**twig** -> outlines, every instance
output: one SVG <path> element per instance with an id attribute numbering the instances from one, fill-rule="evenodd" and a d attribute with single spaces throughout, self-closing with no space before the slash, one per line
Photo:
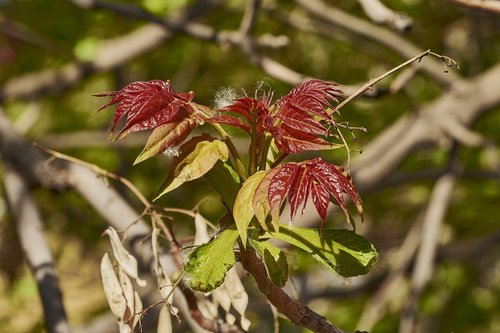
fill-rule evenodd
<path id="1" fill-rule="evenodd" d="M 430 50 L 426 50 L 420 54 L 415 56 L 410 59 L 386 72 L 379 76 L 375 78 L 370 80 L 362 86 L 356 91 L 347 98 L 340 103 L 334 110 L 335 111 L 339 110 L 348 103 L 362 94 L 367 90 L 377 83 L 395 72 L 407 66 L 416 61 L 420 62 L 425 56 L 430 55 L 440 58 L 446 66 L 450 67 L 450 66 L 454 65 L 458 67 L 457 63 L 452 59 L 443 55 L 439 55 L 435 53 Z"/>
<path id="2" fill-rule="evenodd" d="M 69 162 L 83 166 L 91 170 L 100 175 L 117 180 L 127 187 L 141 202 L 147 209 L 151 209 L 155 208 L 152 205 L 145 197 L 139 189 L 127 179 L 123 177 L 101 168 L 96 165 L 62 153 L 43 147 L 36 143 L 33 145 L 46 153 L 58 159 L 64 160 Z"/>

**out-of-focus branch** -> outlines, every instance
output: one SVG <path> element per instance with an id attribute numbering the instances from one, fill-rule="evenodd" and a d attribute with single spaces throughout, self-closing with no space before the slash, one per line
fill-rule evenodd
<path id="1" fill-rule="evenodd" d="M 364 11 L 367 16 L 374 22 L 380 24 L 386 24 L 392 27 L 401 33 L 408 32 L 411 28 L 413 24 L 413 20 L 405 14 L 396 12 L 390 9 L 378 0 L 358 0 Z"/>
<path id="2" fill-rule="evenodd" d="M 413 222 L 409 231 L 408 231 L 404 240 L 400 247 L 391 254 L 386 255 L 384 259 L 391 268 L 389 272 L 377 290 L 365 305 L 362 313 L 356 327 L 361 330 L 371 331 L 373 327 L 380 319 L 384 315 L 386 306 L 394 294 L 401 288 L 404 283 L 404 276 L 412 261 L 418 248 L 419 242 L 419 238 L 423 217 L 422 212 Z"/>
<path id="3" fill-rule="evenodd" d="M 18 236 L 27 261 L 31 271 L 38 285 L 39 292 L 43 307 L 46 325 L 48 332 L 53 333 L 69 333 L 70 331 L 63 303 L 62 295 L 59 284 L 52 255 L 50 249 L 43 233 L 43 224 L 41 216 L 32 196 L 29 188 L 19 172 L 14 167 L 9 164 L 4 164 L 4 181 L 6 194 L 10 209 L 14 217 Z"/>
<path id="4" fill-rule="evenodd" d="M 500 14 L 500 2 L 496 0 L 447 0 L 450 2 L 459 6 L 467 8 L 473 10 L 496 14 Z"/>
<path id="5" fill-rule="evenodd" d="M 415 267 L 412 277 L 410 296 L 401 318 L 399 328 L 399 333 L 410 333 L 414 331 L 414 327 L 418 303 L 421 295 L 432 275 L 439 234 L 443 220 L 451 200 L 453 190 L 457 177 L 453 171 L 451 171 L 439 179 L 436 183 L 431 195 L 429 204 L 424 218 L 419 249 L 417 255 Z"/>
<path id="6" fill-rule="evenodd" d="M 291 320 L 295 324 L 306 328 L 314 332 L 335 333 L 345 333 L 331 323 L 325 318 L 316 313 L 306 306 L 292 299 L 280 288 L 275 285 L 270 279 L 265 266 L 262 261 L 258 258 L 255 252 L 251 246 L 244 247 L 240 245 L 240 254 L 239 259 L 244 269 L 252 275 L 257 283 L 259 289 L 278 310 L 281 313 Z"/>
<path id="7" fill-rule="evenodd" d="M 497 65 L 481 75 L 453 85 L 449 90 L 436 100 L 423 108 L 417 113 L 403 116 L 395 123 L 384 131 L 364 149 L 363 153 L 354 160 L 351 166 L 351 170 L 355 183 L 361 191 L 368 191 L 383 183 L 386 176 L 392 174 L 402 160 L 410 154 L 413 150 L 426 144 L 434 144 L 455 139 L 452 134 L 443 130 L 444 124 L 455 120 L 467 128 L 482 113 L 500 104 L 500 95 L 497 90 L 497 83 L 500 79 L 500 65 Z"/>
<path id="8" fill-rule="evenodd" d="M 424 51 L 404 38 L 385 28 L 377 26 L 371 23 L 333 7 L 329 6 L 320 0 L 295 0 L 295 2 L 303 8 L 308 13 L 328 23 L 371 40 L 399 54 L 405 58 L 410 58 Z M 439 61 L 434 59 L 415 65 L 437 82 L 447 86 L 459 80 L 459 76 L 453 72 L 443 75 L 443 65 Z"/>
<path id="9" fill-rule="evenodd" d="M 26 74 L 6 81 L 0 89 L 0 101 L 10 98 L 18 98 L 33 99 L 47 93 L 57 93 L 72 88 L 88 75 L 95 72 L 108 71 L 120 66 L 160 45 L 166 40 L 173 36 L 172 32 L 168 31 L 157 24 L 147 24 L 129 33 L 119 37 L 103 41 L 102 46 L 97 52 L 93 60 L 85 63 L 74 61 L 55 69 L 48 69 Z M 181 24 L 188 21 L 203 13 L 195 4 L 193 7 L 188 8 L 180 14 L 175 16 L 175 21 Z"/>

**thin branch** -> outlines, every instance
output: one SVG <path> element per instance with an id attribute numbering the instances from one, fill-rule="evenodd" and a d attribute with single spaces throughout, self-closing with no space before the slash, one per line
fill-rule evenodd
<path id="1" fill-rule="evenodd" d="M 356 91 L 347 98 L 340 103 L 334 110 L 337 111 L 354 99 L 361 95 L 367 90 L 368 90 L 374 85 L 385 78 L 416 61 L 420 62 L 425 56 L 430 55 L 440 58 L 445 64 L 445 66 L 451 66 L 452 64 L 458 67 L 455 61 L 448 57 L 441 55 L 435 53 L 430 50 L 426 50 L 420 54 L 415 56 L 410 59 L 386 72 L 379 76 L 375 78 L 370 80 L 362 86 Z"/>

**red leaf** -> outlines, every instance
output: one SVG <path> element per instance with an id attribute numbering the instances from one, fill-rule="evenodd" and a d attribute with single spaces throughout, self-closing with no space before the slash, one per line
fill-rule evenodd
<path id="1" fill-rule="evenodd" d="M 265 178 L 271 175 L 272 177 L 268 190 L 268 201 L 270 206 L 271 216 L 276 220 L 279 216 L 279 212 L 281 205 L 285 199 L 288 194 L 291 184 L 295 176 L 297 170 L 300 164 L 294 163 L 286 163 L 279 167 L 279 171 L 269 173 Z"/>
<path id="2" fill-rule="evenodd" d="M 291 207 L 291 219 L 293 220 L 296 214 L 297 210 L 301 203 L 303 204 L 301 215 L 305 207 L 309 193 L 309 187 L 311 182 L 311 178 L 308 172 L 307 168 L 307 164 L 301 164 L 297 170 L 295 177 L 293 178 L 288 195 L 288 199 Z"/>
<path id="3" fill-rule="evenodd" d="M 327 135 L 328 131 L 323 125 L 307 113 L 302 113 L 293 108 L 286 108 L 279 111 L 278 117 L 283 123 L 296 130 L 312 134 L 321 135 Z"/>
<path id="4" fill-rule="evenodd" d="M 337 85 L 320 80 L 309 80 L 294 88 L 290 93 L 279 100 L 276 104 L 282 112 L 288 109 L 294 109 L 298 112 L 313 114 L 318 116 L 322 119 L 331 122 L 331 117 L 325 110 L 325 108 L 330 107 L 330 102 L 333 101 L 338 102 L 337 97 L 341 96 L 341 92 L 337 87 Z"/>
<path id="5" fill-rule="evenodd" d="M 173 91 L 168 81 L 154 80 L 146 82 L 140 81 L 131 83 L 119 91 L 97 94 L 97 96 L 114 96 L 111 100 L 98 110 L 100 111 L 112 105 L 118 103 L 116 109 L 111 131 L 114 131 L 119 120 L 125 116 L 127 117 L 123 128 L 118 135 L 118 138 L 123 137 L 133 132 L 155 128 L 161 125 L 172 122 L 179 122 L 190 114 L 195 111 L 189 103 L 195 95 L 192 93 L 177 93 Z"/>
<path id="6" fill-rule="evenodd" d="M 287 196 L 291 209 L 291 218 L 294 219 L 298 209 L 302 204 L 302 212 L 307 201 L 310 195 L 314 204 L 324 224 L 327 216 L 327 209 L 328 205 L 331 200 L 340 206 L 346 216 L 347 220 L 350 222 L 349 216 L 344 198 L 345 193 L 355 204 L 361 217 L 363 217 L 363 212 L 360 199 L 357 192 L 348 175 L 344 173 L 342 168 L 326 162 L 319 158 L 299 163 L 286 163 L 279 167 L 277 172 L 271 172 L 263 178 L 259 186 L 258 191 L 262 191 L 261 185 L 268 186 L 268 200 L 273 219 L 277 219 L 281 205 Z"/>
<path id="7" fill-rule="evenodd" d="M 288 94 L 275 103 L 278 110 L 275 116 L 281 121 L 271 131 L 278 147 L 281 151 L 292 154 L 308 150 L 314 150 L 331 149 L 336 147 L 316 135 L 327 135 L 330 133 L 320 121 L 325 121 L 333 125 L 332 117 L 325 109 L 331 106 L 330 103 L 333 101 L 337 102 L 336 97 L 342 94 L 335 84 L 329 83 L 319 80 L 310 80 L 296 87 Z"/>
<path id="8" fill-rule="evenodd" d="M 292 154 L 294 154 L 305 151 L 314 150 L 323 150 L 336 148 L 340 145 L 334 145 L 312 134 L 296 130 L 283 123 L 281 126 L 273 128 L 271 134 L 272 132 L 276 144 L 279 150 Z"/>
<path id="9" fill-rule="evenodd" d="M 241 128 L 247 132 L 250 132 L 250 128 L 248 125 L 244 124 L 242 120 L 238 118 L 232 116 L 226 115 L 218 115 L 220 116 L 215 116 L 207 119 L 206 121 L 210 123 L 214 123 L 225 124 Z"/>

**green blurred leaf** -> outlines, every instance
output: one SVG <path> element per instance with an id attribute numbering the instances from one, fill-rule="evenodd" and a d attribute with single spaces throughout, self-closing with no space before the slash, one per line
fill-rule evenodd
<path id="1" fill-rule="evenodd" d="M 262 179 L 266 174 L 266 171 L 258 171 L 248 178 L 244 183 L 242 187 L 239 191 L 235 201 L 233 213 L 234 219 L 236 223 L 237 228 L 243 244 L 246 247 L 247 233 L 248 226 L 255 215 L 252 202 L 253 202 L 253 197 L 257 187 L 260 183 Z"/>
<path id="2" fill-rule="evenodd" d="M 195 149 L 183 160 L 178 164 L 174 172 L 174 179 L 163 184 L 159 192 L 160 194 L 156 196 L 155 200 L 180 186 L 186 182 L 199 178 L 205 174 L 215 165 L 218 160 L 227 161 L 229 153 L 226 144 L 220 140 L 216 140 L 211 142 L 203 141 L 197 144 Z"/>
<path id="3" fill-rule="evenodd" d="M 236 197 L 241 187 L 238 176 L 234 169 L 229 165 L 220 161 L 217 161 L 212 169 L 209 170 L 203 177 L 212 188 L 217 192 L 228 209 L 232 212 L 235 202 Z"/>
<path id="4" fill-rule="evenodd" d="M 373 265 L 377 260 L 377 252 L 371 243 L 361 236 L 349 230 L 343 229 L 326 229 L 322 232 L 317 229 L 281 225 L 279 233 L 273 232 L 268 232 L 263 236 L 279 239 L 304 250 L 311 254 L 315 259 L 328 268 L 343 277 L 348 277 L 367 274 Z"/>
<path id="5" fill-rule="evenodd" d="M 257 241 L 250 238 L 250 244 L 261 256 L 267 269 L 270 278 L 276 286 L 282 287 L 285 285 L 288 278 L 288 264 L 284 252 L 266 240 L 264 241 Z"/>
<path id="6" fill-rule="evenodd" d="M 90 36 L 82 39 L 78 41 L 74 47 L 74 53 L 79 60 L 84 61 L 93 61 L 101 45 L 99 39 Z"/>
<path id="7" fill-rule="evenodd" d="M 220 286 L 224 281 L 226 273 L 235 263 L 235 257 L 233 249 L 234 244 L 238 237 L 237 229 L 230 228 L 223 231 L 208 242 L 197 247 L 191 252 L 185 265 L 184 270 L 187 276 L 187 283 L 189 287 L 195 290 L 203 292 L 209 292 Z"/>

